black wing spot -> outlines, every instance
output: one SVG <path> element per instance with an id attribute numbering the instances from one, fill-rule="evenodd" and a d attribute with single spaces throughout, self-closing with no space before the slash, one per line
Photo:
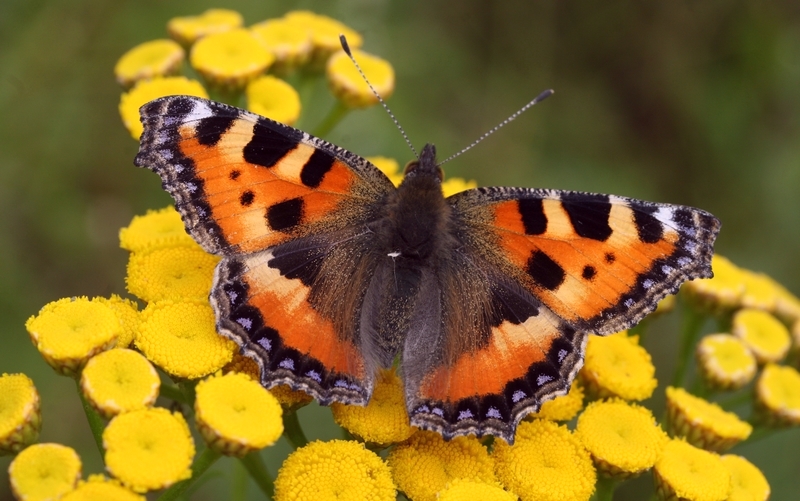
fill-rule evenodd
<path id="1" fill-rule="evenodd" d="M 234 181 L 238 179 L 240 177 L 241 173 L 241 171 L 237 169 L 235 169 L 231 171 L 229 175 L 229 179 Z"/>
<path id="2" fill-rule="evenodd" d="M 587 280 L 592 280 L 595 276 L 597 272 L 596 268 L 595 267 L 590 265 L 586 265 L 583 269 L 582 273 L 582 277 Z"/>
<path id="3" fill-rule="evenodd" d="M 663 237 L 663 233 L 664 229 L 662 224 L 657 218 L 652 215 L 657 209 L 656 207 L 640 206 L 631 207 L 634 214 L 634 222 L 636 226 L 638 235 L 640 240 L 645 243 L 658 243 Z"/>
<path id="4" fill-rule="evenodd" d="M 543 201 L 540 199 L 520 199 L 518 202 L 519 209 L 526 235 L 539 235 L 545 233 L 547 226 L 547 219 L 543 207 Z"/>
<path id="5" fill-rule="evenodd" d="M 316 149 L 301 170 L 300 177 L 302 183 L 311 188 L 317 188 L 321 183 L 325 175 L 329 172 L 333 165 L 334 161 L 333 156 L 320 149 Z"/>
<path id="6" fill-rule="evenodd" d="M 608 239 L 612 232 L 609 222 L 609 218 L 611 207 L 608 196 L 599 194 L 573 193 L 566 193 L 561 196 L 562 205 L 567 213 L 574 229 L 577 234 L 582 237 L 600 241 L 604 241 Z"/>
<path id="7" fill-rule="evenodd" d="M 206 146 L 214 146 L 219 142 L 222 137 L 230 128 L 237 118 L 234 116 L 210 116 L 200 120 L 195 129 L 195 136 L 200 144 Z"/>
<path id="8" fill-rule="evenodd" d="M 304 209 L 304 201 L 300 198 L 294 198 L 273 205 L 268 208 L 266 212 L 266 218 L 270 228 L 276 231 L 286 231 L 297 225 L 302 221 Z"/>
<path id="9" fill-rule="evenodd" d="M 566 274 L 564 269 L 544 252 L 537 250 L 530 255 L 527 264 L 527 271 L 537 284 L 549 290 L 555 290 L 564 282 Z"/>
<path id="10" fill-rule="evenodd" d="M 607 264 L 611 264 L 615 262 L 616 258 L 614 254 L 610 252 L 606 252 L 604 257 L 605 261 Z"/>
<path id="11" fill-rule="evenodd" d="M 253 128 L 253 136 L 250 141 L 243 149 L 243 156 L 245 161 L 249 163 L 266 167 L 272 167 L 276 164 L 289 153 L 297 147 L 301 138 L 296 136 L 296 134 L 284 133 L 274 130 L 266 119 L 260 118 Z"/>
<path id="12" fill-rule="evenodd" d="M 249 206 L 253 203 L 255 196 L 254 192 L 250 190 L 243 192 L 240 197 L 240 204 L 245 207 Z"/>

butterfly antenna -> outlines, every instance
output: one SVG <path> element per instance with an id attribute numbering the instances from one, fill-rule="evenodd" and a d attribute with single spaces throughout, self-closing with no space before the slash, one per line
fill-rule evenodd
<path id="1" fill-rule="evenodd" d="M 385 102 L 369 81 L 352 54 L 348 44 L 344 35 L 340 33 L 339 37 L 342 48 L 351 60 L 369 88 L 379 101 L 385 110 L 389 115 L 397 127 L 416 158 L 419 158 L 419 155 L 402 127 Z"/>
<path id="2" fill-rule="evenodd" d="M 535 98 L 510 116 L 499 124 L 481 136 L 476 140 L 465 148 L 442 161 L 437 164 L 440 166 L 459 156 L 474 147 L 495 132 L 516 118 L 536 104 L 551 96 L 554 92 L 551 88 L 542 92 Z"/>

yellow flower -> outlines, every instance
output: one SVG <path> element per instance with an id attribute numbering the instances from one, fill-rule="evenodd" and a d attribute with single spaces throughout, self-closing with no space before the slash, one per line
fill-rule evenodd
<path id="1" fill-rule="evenodd" d="M 731 489 L 731 482 L 730 475 L 717 454 L 699 449 L 681 440 L 670 440 L 665 447 L 663 453 L 657 462 L 653 470 L 659 499 L 664 500 L 721 501 L 727 500 Z"/>
<path id="2" fill-rule="evenodd" d="M 175 302 L 166 300 L 149 304 L 142 312 L 143 320 L 135 342 L 138 349 L 151 361 L 171 375 L 191 379 L 203 377 L 220 369 L 231 360 L 234 351 L 237 347 L 235 343 L 216 333 L 214 313 L 207 301 L 189 301 Z"/>
<path id="3" fill-rule="evenodd" d="M 729 472 L 731 476 L 732 491 L 726 501 L 768 501 L 770 494 L 770 487 L 762 472 L 754 465 L 743 457 L 730 454 L 721 456 L 722 463 Z"/>
<path id="4" fill-rule="evenodd" d="M 400 184 L 403 178 L 403 174 L 399 172 L 399 164 L 395 159 L 379 156 L 365 157 L 371 163 L 387 176 L 396 187 Z"/>
<path id="5" fill-rule="evenodd" d="M 340 33 L 346 36 L 349 47 L 355 49 L 361 47 L 363 40 L 360 34 L 338 21 L 323 15 L 319 15 L 309 11 L 292 11 L 283 16 L 286 22 L 300 30 L 310 33 L 313 47 L 310 65 L 312 70 L 319 68 L 327 61 L 331 54 L 340 50 L 341 46 L 339 38 Z"/>
<path id="6" fill-rule="evenodd" d="M 156 247 L 183 245 L 195 245 L 195 241 L 186 231 L 180 215 L 172 205 L 159 210 L 148 210 L 144 216 L 135 216 L 129 225 L 121 229 L 119 234 L 120 240 L 120 247 L 132 252 L 137 252 Z"/>
<path id="7" fill-rule="evenodd" d="M 219 261 L 219 257 L 205 252 L 200 246 L 194 244 L 190 246 L 177 246 L 151 249 L 146 251 L 132 253 L 129 258 L 126 282 L 128 291 L 146 302 L 152 302 L 167 299 L 193 299 L 204 300 L 208 298 L 211 289 L 214 269 Z"/>
<path id="8" fill-rule="evenodd" d="M 408 498 L 417 501 L 435 501 L 438 492 L 445 488 L 447 484 L 456 479 L 463 479 L 491 483 L 498 481 L 493 471 L 494 463 L 484 446 L 474 437 L 457 437 L 447 442 L 437 433 L 425 431 L 418 431 L 405 442 L 394 447 L 388 455 L 387 460 L 397 487 L 406 494 Z"/>
<path id="9" fill-rule="evenodd" d="M 410 437 L 416 431 L 410 425 L 406 408 L 403 383 L 394 370 L 385 370 L 380 372 L 376 385 L 369 403 L 365 406 L 356 406 L 337 403 L 332 404 L 331 408 L 335 422 L 346 429 L 355 436 L 369 443 L 384 445 L 400 442 Z"/>
<path id="10" fill-rule="evenodd" d="M 800 324 L 800 299 L 789 291 L 782 285 L 773 281 L 773 285 L 776 296 L 775 314 L 789 324 L 793 323 Z"/>
<path id="11" fill-rule="evenodd" d="M 499 483 L 488 483 L 476 481 L 459 479 L 456 479 L 451 482 L 438 494 L 437 501 L 473 501 L 477 500 L 484 501 L 517 501 L 517 496 L 503 489 Z"/>
<path id="12" fill-rule="evenodd" d="M 579 417 L 575 433 L 590 453 L 598 470 L 603 474 L 611 478 L 622 479 L 638 475 L 651 468 L 659 457 L 668 439 L 666 434 L 659 426 L 649 409 L 620 400 L 610 401 L 597 401 L 590 404 Z"/>
<path id="13" fill-rule="evenodd" d="M 360 74 L 355 66 L 345 52 L 341 51 L 331 56 L 327 63 L 326 72 L 329 85 L 334 96 L 350 108 L 365 108 L 377 104 L 378 100 Z M 395 77 L 393 68 L 388 62 L 376 56 L 357 50 L 353 50 L 353 55 L 374 88 L 384 100 L 388 99 L 394 91 Z"/>
<path id="14" fill-rule="evenodd" d="M 274 444 L 283 432 L 282 411 L 278 400 L 259 384 L 243 374 L 231 373 L 223 376 L 210 378 L 200 382 L 196 388 L 195 415 L 198 429 L 211 448 L 226 455 L 241 457 L 251 452 Z"/>
<path id="15" fill-rule="evenodd" d="M 115 66 L 114 71 L 117 81 L 126 88 L 141 80 L 177 74 L 185 57 L 185 51 L 179 44 L 172 40 L 166 39 L 159 39 L 146 42 L 136 46 L 125 53 L 118 61 Z"/>
<path id="16" fill-rule="evenodd" d="M 187 95 L 208 98 L 206 91 L 198 81 L 180 76 L 174 77 L 161 77 L 137 82 L 131 90 L 121 95 L 119 110 L 123 123 L 133 138 L 138 141 L 143 131 L 139 111 L 140 107 L 148 102 L 161 97 L 173 95 Z"/>
<path id="17" fill-rule="evenodd" d="M 115 347 L 120 348 L 126 348 L 132 343 L 140 322 L 140 318 L 137 304 L 131 300 L 125 299 L 113 293 L 110 298 L 98 297 L 93 298 L 92 301 L 104 304 L 112 310 L 120 322 L 121 330 L 116 342 Z"/>
<path id="18" fill-rule="evenodd" d="M 276 398 L 285 412 L 294 411 L 310 403 L 314 399 L 308 393 L 293 389 L 287 385 L 281 384 L 267 390 Z M 257 363 L 252 359 L 237 352 L 233 356 L 232 360 L 222 369 L 223 375 L 232 372 L 244 375 L 256 382 L 260 382 L 260 369 Z"/>
<path id="19" fill-rule="evenodd" d="M 684 437 L 689 443 L 707 450 L 718 451 L 724 451 L 743 440 L 747 439 L 752 431 L 752 426 L 738 418 L 735 413 L 727 412 L 716 404 L 690 394 L 681 388 L 668 387 L 666 391 L 667 397 L 667 410 L 670 429 L 673 435 Z"/>
<path id="20" fill-rule="evenodd" d="M 209 9 L 200 15 L 194 16 L 177 17 L 172 19 L 168 22 L 167 29 L 171 37 L 187 47 L 191 45 L 200 38 L 210 34 L 225 32 L 243 26 L 243 17 L 237 12 L 232 10 L 222 9 Z"/>
<path id="21" fill-rule="evenodd" d="M 272 76 L 266 75 L 257 78 L 246 86 L 247 110 L 291 126 L 298 118 L 301 110 L 301 105 L 298 93 L 289 83 Z"/>
<path id="22" fill-rule="evenodd" d="M 791 343 L 791 339 L 787 328 L 778 320 L 767 312 L 755 309 L 744 309 L 736 312 L 733 318 L 732 333 L 744 341 L 753 353 L 759 363 L 777 362 L 784 358 L 788 351 Z"/>
<path id="23" fill-rule="evenodd" d="M 532 500 L 541 501 L 571 501 L 588 500 L 594 491 L 597 478 L 590 455 L 581 443 L 566 427 L 547 420 L 536 420 L 532 422 L 522 421 L 517 430 L 515 443 L 512 447 L 502 441 L 496 441 L 493 455 L 496 462 L 496 471 L 500 481 L 507 489 L 516 494 L 524 501 Z"/>
<path id="24" fill-rule="evenodd" d="M 277 74 L 284 75 L 291 73 L 295 69 L 305 64 L 309 61 L 313 47 L 311 32 L 283 19 L 270 19 L 254 25 L 250 27 L 251 32 L 276 59 L 270 70 Z"/>
<path id="25" fill-rule="evenodd" d="M 713 278 L 688 281 L 683 285 L 681 290 L 686 292 L 695 304 L 713 312 L 721 313 L 738 307 L 740 299 L 745 290 L 744 277 L 741 269 L 726 258 L 715 254 L 712 258 L 712 270 L 714 274 Z"/>
<path id="26" fill-rule="evenodd" d="M 47 304 L 40 310 L 39 314 L 28 319 L 26 326 L 33 343 L 48 363 L 59 373 L 70 376 L 75 375 L 90 357 L 113 346 L 122 330 L 119 319 L 109 307 L 101 302 L 91 301 L 85 297 L 66 298 Z"/>
<path id="27" fill-rule="evenodd" d="M 81 476 L 81 462 L 79 457 L 73 449 L 59 444 L 51 443 L 43 443 L 29 446 L 17 455 L 9 466 L 9 479 L 12 491 L 17 500 L 32 501 L 56 500 L 74 488 Z"/>
<path id="28" fill-rule="evenodd" d="M 644 400 L 651 396 L 657 385 L 654 366 L 648 352 L 638 344 L 638 336 L 628 336 L 626 330 L 606 337 L 589 336 L 586 352 L 584 366 L 579 374 L 589 393 L 595 398 L 619 397 L 626 400 Z"/>
<path id="29" fill-rule="evenodd" d="M 103 432 L 103 445 L 105 449 L 105 461 L 107 470 L 115 477 L 128 487 L 137 492 L 142 492 L 165 488 L 181 480 L 191 477 L 190 467 L 195 451 L 194 444 L 188 427 L 183 417 L 178 413 L 172 413 L 162 408 L 150 408 L 123 413 L 114 417 Z"/>
<path id="30" fill-rule="evenodd" d="M 462 178 L 449 178 L 442 182 L 442 189 L 445 197 L 448 197 L 457 193 L 471 189 L 477 188 L 477 182 L 474 180 L 466 180 Z"/>
<path id="31" fill-rule="evenodd" d="M 87 481 L 81 481 L 76 489 L 68 493 L 58 501 L 145 501 L 145 497 L 135 493 L 122 486 L 118 481 L 106 478 L 102 475 L 90 475 Z"/>
<path id="32" fill-rule="evenodd" d="M 190 61 L 193 68 L 212 86 L 227 92 L 241 91 L 248 83 L 267 70 L 275 58 L 253 35 L 250 31 L 240 28 L 224 32 L 209 35 L 199 40 L 192 48 L 190 55 Z"/>
<path id="33" fill-rule="evenodd" d="M 756 383 L 756 398 L 763 418 L 771 425 L 795 426 L 800 425 L 800 373 L 792 367 L 773 364 L 767 364 Z"/>
<path id="34" fill-rule="evenodd" d="M 574 418 L 583 407 L 584 391 L 578 379 L 575 378 L 568 393 L 543 403 L 539 411 L 526 417 L 529 420 L 537 418 L 553 420 L 554 421 L 568 421 Z"/>
<path id="35" fill-rule="evenodd" d="M 333 501 L 342 500 L 365 501 L 395 501 L 396 495 L 389 468 L 378 455 L 364 448 L 362 444 L 353 441 L 333 440 L 328 442 L 315 441 L 293 452 L 283 463 L 278 473 L 275 483 L 275 501 Z"/>
<path id="36" fill-rule="evenodd" d="M 242 374 L 257 382 L 260 382 L 260 369 L 258 364 L 251 358 L 235 352 L 230 362 L 221 369 L 224 375 L 232 372 Z"/>
<path id="37" fill-rule="evenodd" d="M 708 385 L 715 389 L 731 390 L 738 389 L 749 383 L 754 378 L 757 368 L 756 359 L 743 341 L 738 338 L 728 334 L 712 334 L 702 338 L 697 347 L 696 354 L 700 371 Z"/>
<path id="38" fill-rule="evenodd" d="M 81 374 L 81 388 L 88 401 L 106 418 L 110 418 L 120 413 L 152 406 L 159 394 L 160 378 L 154 367 L 138 352 L 127 349 L 112 349 L 98 355 L 89 360 Z"/>
<path id="39" fill-rule="evenodd" d="M 16 453 L 37 440 L 41 427 L 40 397 L 31 379 L 24 374 L 4 374 L 0 378 L 0 394 L 2 398 L 0 405 L 0 454 Z"/>
<path id="40" fill-rule="evenodd" d="M 762 273 L 755 272 L 745 269 L 741 269 L 745 290 L 740 300 L 740 306 L 744 308 L 752 308 L 759 309 L 771 312 L 775 310 L 777 305 L 778 292 L 775 287 L 776 282 L 767 275 Z"/>

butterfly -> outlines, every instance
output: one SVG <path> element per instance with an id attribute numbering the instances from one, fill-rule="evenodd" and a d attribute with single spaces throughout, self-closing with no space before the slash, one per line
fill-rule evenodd
<path id="1" fill-rule="evenodd" d="M 311 394 L 323 405 L 338 402 L 364 406 L 371 398 L 378 370 L 398 363 L 411 425 L 441 433 L 446 439 L 465 434 L 493 435 L 512 443 L 518 422 L 550 399 L 567 393 L 582 364 L 588 334 L 611 334 L 633 326 L 686 280 L 712 276 L 710 262 L 720 222 L 708 212 L 690 207 L 646 202 L 612 195 L 542 189 L 479 187 L 444 198 L 434 145 L 428 144 L 408 166 L 398 188 L 368 160 L 304 132 L 238 108 L 195 97 L 171 96 L 154 100 L 140 109 L 144 130 L 135 164 L 157 172 L 180 213 L 187 230 L 206 251 L 223 257 L 216 268 L 210 301 L 216 313 L 218 331 L 238 344 L 242 353 L 257 362 L 264 387 L 284 384 Z"/>

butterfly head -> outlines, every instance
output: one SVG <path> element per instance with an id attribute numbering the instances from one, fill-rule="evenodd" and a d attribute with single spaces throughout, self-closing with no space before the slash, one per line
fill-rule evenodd
<path id="1" fill-rule="evenodd" d="M 412 178 L 421 176 L 437 178 L 440 183 L 443 179 L 444 175 L 442 170 L 436 162 L 436 150 L 433 144 L 428 143 L 424 147 L 418 159 L 410 162 L 406 165 L 404 173 L 405 178 Z"/>

